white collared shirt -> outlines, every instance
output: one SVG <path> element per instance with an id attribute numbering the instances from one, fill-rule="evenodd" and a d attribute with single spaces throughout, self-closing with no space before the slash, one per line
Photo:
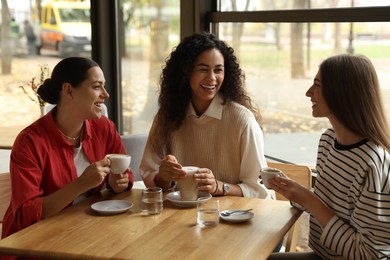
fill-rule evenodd
<path id="1" fill-rule="evenodd" d="M 274 197 L 274 192 L 265 188 L 266 187 L 259 182 L 260 168 L 268 166 L 264 154 L 264 141 L 262 131 L 252 112 L 240 104 L 233 102 L 227 102 L 224 106 L 222 97 L 218 94 L 212 101 L 207 109 L 201 116 L 197 116 L 192 103 L 189 103 L 187 110 L 187 115 L 179 129 L 175 131 L 172 149 L 172 153 L 182 165 L 190 165 L 210 169 L 218 180 L 233 184 L 238 184 L 242 190 L 244 197 L 250 197 L 267 198 Z M 146 186 L 154 186 L 154 176 L 158 173 L 161 160 L 151 149 L 149 140 L 146 145 L 142 163 L 141 161 L 140 172 Z"/>

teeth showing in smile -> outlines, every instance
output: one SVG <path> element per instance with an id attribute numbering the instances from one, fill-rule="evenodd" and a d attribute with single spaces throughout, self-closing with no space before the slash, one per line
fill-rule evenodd
<path id="1" fill-rule="evenodd" d="M 212 90 L 216 87 L 215 86 L 211 86 L 201 85 L 202 87 L 208 89 L 208 90 Z"/>

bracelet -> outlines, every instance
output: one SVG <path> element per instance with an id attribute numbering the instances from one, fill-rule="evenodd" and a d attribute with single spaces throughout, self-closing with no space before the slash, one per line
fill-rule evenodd
<path id="1" fill-rule="evenodd" d="M 216 195 L 217 191 L 218 193 L 218 182 L 215 178 L 216 188 L 215 190 L 212 194 L 213 196 Z"/>

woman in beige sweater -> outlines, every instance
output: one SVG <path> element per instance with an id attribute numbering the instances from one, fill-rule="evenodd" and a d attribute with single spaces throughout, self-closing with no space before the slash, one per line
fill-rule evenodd
<path id="1" fill-rule="evenodd" d="M 215 195 L 227 195 L 264 198 L 272 197 L 273 192 L 266 189 L 259 181 L 258 177 L 261 168 L 267 166 L 264 154 L 263 134 L 258 122 L 260 117 L 259 113 L 253 106 L 244 88 L 244 82 L 245 78 L 232 49 L 214 35 L 207 33 L 200 33 L 185 38 L 175 49 L 167 60 L 162 72 L 160 83 L 159 108 L 150 131 L 143 158 L 140 167 L 141 175 L 147 187 L 156 186 L 166 189 L 172 188 L 177 180 L 185 178 L 185 173 L 181 168 L 185 166 L 196 166 L 200 168 L 194 177 L 198 184 L 198 190 L 205 191 Z"/>

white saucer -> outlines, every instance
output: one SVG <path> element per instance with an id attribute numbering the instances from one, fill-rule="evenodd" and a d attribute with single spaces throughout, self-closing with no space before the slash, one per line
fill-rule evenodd
<path id="1" fill-rule="evenodd" d="M 180 193 L 180 191 L 174 191 L 176 192 L 171 192 L 167 194 L 167 199 L 171 202 L 176 206 L 181 207 L 196 207 L 198 203 L 198 201 L 197 200 L 191 201 L 185 201 L 181 200 Z M 198 194 L 198 198 L 202 197 L 204 200 L 208 200 L 212 198 L 212 195 L 207 192 L 201 191 L 199 191 Z"/>
<path id="2" fill-rule="evenodd" d="M 226 216 L 225 216 L 221 214 L 225 211 L 221 211 L 219 215 L 223 220 L 230 222 L 244 222 L 249 220 L 253 218 L 255 213 L 251 212 L 237 213 Z"/>
<path id="3" fill-rule="evenodd" d="M 117 214 L 122 213 L 130 209 L 133 205 L 131 202 L 124 200 L 107 200 L 103 201 L 97 202 L 91 205 L 91 208 L 95 211 L 102 214 L 107 215 Z"/>

